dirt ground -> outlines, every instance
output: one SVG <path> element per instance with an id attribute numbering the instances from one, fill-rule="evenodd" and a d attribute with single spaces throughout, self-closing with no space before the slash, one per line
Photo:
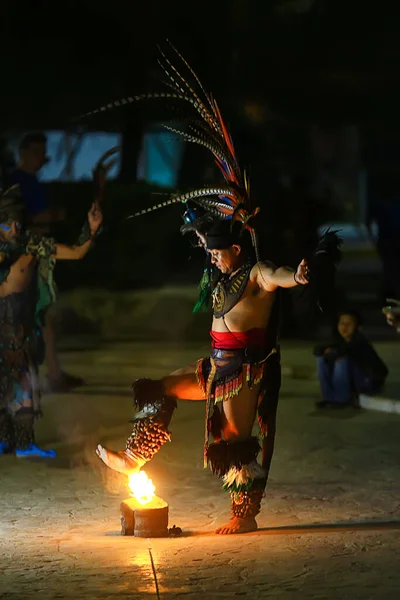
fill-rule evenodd
<path id="1" fill-rule="evenodd" d="M 229 499 L 221 490 L 218 480 L 202 467 L 203 403 L 181 403 L 172 423 L 173 442 L 167 445 L 146 469 L 160 494 L 170 505 L 170 524 L 183 528 L 184 536 L 174 539 L 143 539 L 120 536 L 119 503 L 128 496 L 125 478 L 106 469 L 93 452 L 99 441 L 119 450 L 130 431 L 129 420 L 131 414 L 130 383 L 138 376 L 156 377 L 205 353 L 199 347 L 121 343 L 73 348 L 63 353 L 63 368 L 85 377 L 89 385 L 72 394 L 44 396 L 44 417 L 37 425 L 37 440 L 43 447 L 57 449 L 58 458 L 45 462 L 0 456 L 0 600 L 56 599 L 158 598 L 148 549 L 153 554 L 160 599 L 181 599 L 280 598 L 284 599 L 399 599 L 400 521 L 399 435 L 400 417 L 384 413 L 348 410 L 338 413 L 317 413 L 313 406 L 319 395 L 315 379 L 285 377 L 280 402 L 277 440 L 268 491 L 259 520 L 260 530 L 252 535 L 217 537 L 212 531 L 228 517 Z M 313 362 L 304 346 L 288 348 L 286 356 L 310 366 Z"/>

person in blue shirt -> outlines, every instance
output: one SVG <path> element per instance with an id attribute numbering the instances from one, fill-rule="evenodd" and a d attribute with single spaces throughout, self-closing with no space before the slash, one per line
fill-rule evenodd
<path id="1" fill-rule="evenodd" d="M 43 235 L 48 235 L 51 224 L 65 218 L 65 210 L 58 208 L 48 208 L 44 185 L 38 180 L 38 174 L 42 168 L 50 160 L 46 153 L 47 147 L 47 138 L 42 132 L 26 134 L 21 141 L 19 147 L 19 162 L 16 169 L 9 175 L 9 185 L 19 184 L 22 198 L 25 204 L 28 223 L 30 230 Z M 54 311 L 48 311 L 43 332 L 45 344 L 45 360 L 47 371 L 46 391 L 53 392 L 61 392 L 69 390 L 84 384 L 84 380 L 67 373 L 62 370 L 56 350 L 56 341 L 54 317 Z"/>
<path id="2" fill-rule="evenodd" d="M 65 210 L 60 208 L 48 209 L 44 186 L 39 180 L 37 175 L 44 165 L 48 163 L 50 159 L 46 156 L 47 139 L 43 133 L 31 133 L 24 136 L 19 146 L 19 162 L 17 168 L 12 171 L 9 178 L 9 185 L 19 184 L 22 197 L 25 203 L 27 216 L 30 221 L 31 228 L 36 230 L 40 228 L 48 230 L 51 223 L 65 218 Z"/>

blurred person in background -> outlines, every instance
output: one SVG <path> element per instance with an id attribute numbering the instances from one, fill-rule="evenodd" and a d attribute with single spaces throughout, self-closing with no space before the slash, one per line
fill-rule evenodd
<path id="1" fill-rule="evenodd" d="M 316 404 L 320 408 L 341 408 L 351 405 L 358 405 L 358 394 L 363 393 L 369 395 L 377 394 L 382 388 L 388 373 L 388 369 L 373 347 L 360 330 L 360 316 L 354 311 L 341 312 L 337 324 L 337 328 L 331 340 L 326 343 L 317 345 L 314 351 L 317 361 L 318 376 L 322 394 L 322 400 Z"/>
<path id="2" fill-rule="evenodd" d="M 57 260 L 81 260 L 90 249 L 102 223 L 102 214 L 98 203 L 94 201 L 78 242 L 73 246 L 57 243 L 54 239 L 26 230 L 26 204 L 21 197 L 18 184 L 16 185 L 0 196 L 0 454 L 13 452 L 19 457 L 33 456 L 46 457 L 55 457 L 54 451 L 43 450 L 35 444 L 34 427 L 35 418 L 41 415 L 40 398 L 40 387 L 38 383 L 38 370 L 44 356 L 42 329 L 47 311 L 56 298 L 54 289 L 53 270 Z"/>
<path id="3" fill-rule="evenodd" d="M 50 160 L 47 154 L 47 137 L 41 132 L 27 133 L 21 141 L 19 147 L 19 162 L 16 169 L 10 173 L 9 186 L 19 184 L 21 195 L 26 207 L 27 220 L 30 230 L 42 235 L 49 235 L 52 224 L 65 219 L 65 208 L 48 208 L 45 188 L 38 178 L 38 173 Z M 84 379 L 70 374 L 62 370 L 56 348 L 56 329 L 55 324 L 56 306 L 53 305 L 46 315 L 46 320 L 43 329 L 43 334 L 45 345 L 45 362 L 47 369 L 46 382 L 44 388 L 46 392 L 65 392 L 84 384 Z"/>

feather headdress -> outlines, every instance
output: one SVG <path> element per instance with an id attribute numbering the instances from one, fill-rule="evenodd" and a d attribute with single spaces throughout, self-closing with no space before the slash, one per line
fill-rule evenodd
<path id="1" fill-rule="evenodd" d="M 155 99 L 178 102 L 189 107 L 192 115 L 183 128 L 177 119 L 164 124 L 163 127 L 169 131 L 182 137 L 185 141 L 205 147 L 213 154 L 216 163 L 224 180 L 224 184 L 199 188 L 183 194 L 176 194 L 166 201 L 132 215 L 133 218 L 174 203 L 184 203 L 190 200 L 205 208 L 213 216 L 241 223 L 242 227 L 250 232 L 255 251 L 258 259 L 257 241 L 252 219 L 258 214 L 259 208 L 251 206 L 249 181 L 246 172 L 241 170 L 230 134 L 216 101 L 205 89 L 197 75 L 179 52 L 169 43 L 170 47 L 188 76 L 184 76 L 161 49 L 159 63 L 168 79 L 168 91 L 126 97 L 103 106 L 82 116 L 81 118 L 104 112 L 117 107 L 122 107 L 137 101 Z"/>

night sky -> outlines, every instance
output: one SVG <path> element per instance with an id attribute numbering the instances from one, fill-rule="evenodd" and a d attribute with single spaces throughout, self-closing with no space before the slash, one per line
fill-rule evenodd
<path id="1" fill-rule="evenodd" d="M 399 11 L 385 10 L 385 3 L 344 2 L 340 0 L 246 2 L 242 0 L 231 2 L 156 2 L 136 3 L 128 1 L 100 2 L 70 0 L 62 3 L 3 0 L 0 8 L 3 85 L 0 106 L 1 127 L 3 131 L 9 128 L 60 128 L 72 117 L 105 101 L 133 91 L 144 91 L 158 84 L 156 66 L 157 44 L 169 37 L 189 59 L 211 90 L 234 111 L 243 101 L 252 100 L 264 103 L 290 117 L 305 118 L 312 114 L 324 119 L 398 121 L 400 52 L 398 36 Z M 102 127 L 113 127 L 109 121 Z"/>

